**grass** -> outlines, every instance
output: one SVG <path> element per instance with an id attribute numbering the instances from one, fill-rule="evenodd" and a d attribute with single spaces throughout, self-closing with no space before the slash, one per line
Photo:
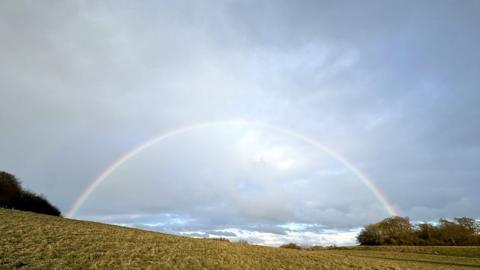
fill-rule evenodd
<path id="1" fill-rule="evenodd" d="M 347 249 L 354 250 L 376 251 L 391 252 L 409 253 L 424 254 L 428 254 L 448 256 L 459 257 L 463 257 L 480 258 L 480 247 L 453 246 L 359 246 L 357 247 L 352 247 Z"/>
<path id="2" fill-rule="evenodd" d="M 182 237 L 98 223 L 74 220 L 5 209 L 0 209 L 0 269 L 480 269 L 480 248 L 476 247 L 358 247 L 335 249 L 323 249 L 311 251 L 275 248 L 233 243 L 223 241 Z"/>

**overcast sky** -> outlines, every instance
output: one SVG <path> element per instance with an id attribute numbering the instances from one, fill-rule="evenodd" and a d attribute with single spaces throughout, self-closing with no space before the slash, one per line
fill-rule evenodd
<path id="1" fill-rule="evenodd" d="M 461 216 L 480 217 L 480 30 L 480 1 L 161 1 L 12 1 L 0 1 L 0 169 L 15 174 L 27 188 L 43 194 L 65 214 L 88 184 L 110 164 L 134 147 L 157 135 L 198 123 L 237 120 L 261 122 L 307 136 L 332 149 L 347 159 L 372 180 L 400 213 L 416 221 Z M 220 236 L 271 245 L 293 241 L 305 244 L 351 244 L 360 226 L 388 217 L 383 205 L 355 174 L 332 156 L 292 136 L 256 126 L 227 124 L 193 130 L 161 141 L 130 159 L 116 170 L 87 198 L 74 217 L 194 236 Z"/>

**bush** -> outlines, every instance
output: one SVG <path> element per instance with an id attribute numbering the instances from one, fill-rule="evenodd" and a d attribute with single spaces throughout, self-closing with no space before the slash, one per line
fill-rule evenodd
<path id="1" fill-rule="evenodd" d="M 17 178 L 13 175 L 6 172 L 0 171 L 0 207 L 9 208 L 51 215 L 57 216 L 61 215 L 60 211 L 54 206 L 49 203 L 47 199 L 40 195 L 22 189 L 21 185 Z"/>
<path id="2" fill-rule="evenodd" d="M 302 248 L 302 247 L 294 243 L 290 243 L 282 245 L 281 244 L 280 248 L 293 249 L 301 250 Z"/>
<path id="3" fill-rule="evenodd" d="M 218 241 L 225 242 L 230 242 L 230 240 L 226 238 L 222 237 L 213 237 L 211 238 L 206 238 L 206 239 Z"/>
<path id="4" fill-rule="evenodd" d="M 19 197 L 22 191 L 20 184 L 16 178 L 12 175 L 5 172 L 0 171 L 0 207 L 8 208 L 12 208 L 14 203 L 15 199 Z"/>

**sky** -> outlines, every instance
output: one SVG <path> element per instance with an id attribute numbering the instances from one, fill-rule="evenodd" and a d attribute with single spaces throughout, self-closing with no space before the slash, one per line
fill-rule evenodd
<path id="1" fill-rule="evenodd" d="M 187 127 L 198 126 L 156 142 L 136 154 L 114 169 L 85 199 L 73 217 L 196 237 L 222 237 L 273 246 L 288 242 L 310 245 L 353 245 L 360 227 L 390 216 L 385 205 L 355 172 L 337 157 L 346 160 L 372 183 L 398 213 L 415 221 L 429 221 L 444 217 L 480 217 L 480 106 L 480 0 L 453 1 L 235 1 L 0 1 L 0 169 L 15 174 L 27 189 L 43 194 L 65 214 L 69 212 L 84 190 L 115 161 L 151 139 Z"/>

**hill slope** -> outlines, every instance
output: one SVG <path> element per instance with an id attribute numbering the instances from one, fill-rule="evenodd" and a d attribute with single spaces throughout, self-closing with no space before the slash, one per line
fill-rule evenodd
<path id="1" fill-rule="evenodd" d="M 154 269 L 469 269 L 480 268 L 480 248 L 466 248 L 470 257 L 462 257 L 458 250 L 453 253 L 442 251 L 446 255 L 427 254 L 437 252 L 433 250 L 419 252 L 425 254 L 416 254 L 414 248 L 400 250 L 376 248 L 371 250 L 353 249 L 306 251 L 280 249 L 250 245 L 237 244 L 214 240 L 195 239 L 91 222 L 80 221 L 0 208 L 0 269 Z"/>

